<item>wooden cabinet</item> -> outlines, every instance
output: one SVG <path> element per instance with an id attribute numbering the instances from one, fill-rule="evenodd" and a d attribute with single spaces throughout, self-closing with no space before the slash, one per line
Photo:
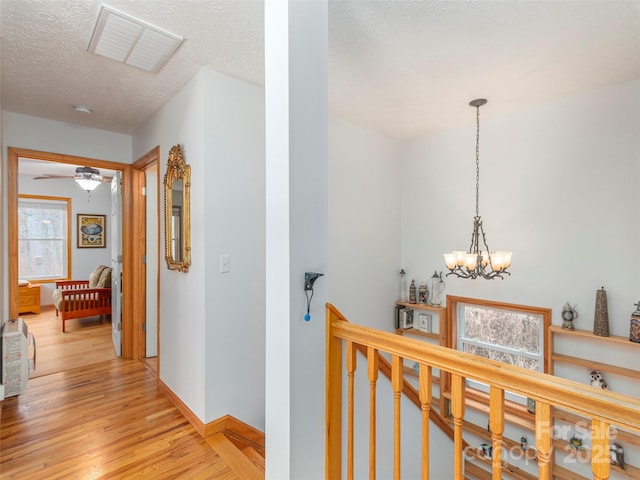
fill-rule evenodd
<path id="1" fill-rule="evenodd" d="M 30 284 L 25 286 L 19 286 L 18 305 L 18 314 L 27 313 L 31 313 L 40 314 L 40 285 L 34 284 Z"/>

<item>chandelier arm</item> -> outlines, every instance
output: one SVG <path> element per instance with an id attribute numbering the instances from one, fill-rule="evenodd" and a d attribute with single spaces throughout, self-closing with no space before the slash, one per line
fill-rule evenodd
<path id="1" fill-rule="evenodd" d="M 455 267 L 455 268 L 445 275 L 447 276 L 451 275 L 455 275 L 460 278 L 467 279 L 474 279 L 478 276 L 475 270 L 463 270 L 463 269 L 459 267 Z"/>
<path id="2" fill-rule="evenodd" d="M 468 252 L 471 253 L 475 253 L 474 250 L 474 245 L 476 244 L 477 240 L 477 232 L 478 230 L 476 216 L 476 219 L 474 219 L 474 225 L 473 230 L 471 236 L 471 241 Z M 477 251 L 477 247 L 475 250 Z"/>
<path id="3" fill-rule="evenodd" d="M 491 268 L 491 271 L 494 271 L 493 266 L 491 259 L 491 252 L 488 246 L 486 239 L 485 233 L 482 226 L 482 223 L 480 223 L 480 231 L 482 235 L 482 240 L 486 250 L 488 259 L 488 264 Z"/>

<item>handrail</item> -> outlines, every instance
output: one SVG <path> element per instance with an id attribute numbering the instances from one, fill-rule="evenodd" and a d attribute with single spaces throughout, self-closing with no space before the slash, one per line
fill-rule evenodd
<path id="1" fill-rule="evenodd" d="M 536 400 L 536 444 L 539 460 L 539 479 L 551 479 L 550 463 L 551 449 L 551 405 L 591 418 L 594 453 L 592 457 L 592 468 L 595 479 L 609 479 L 609 425 L 640 434 L 640 400 L 620 393 L 597 389 L 588 385 L 482 358 L 476 356 L 350 323 L 333 305 L 327 303 L 327 385 L 326 478 L 332 480 L 341 479 L 342 379 L 342 344 L 361 346 L 390 354 L 392 367 L 399 364 L 398 360 L 403 358 L 419 363 L 421 371 L 437 368 L 451 376 L 451 396 L 456 450 L 454 454 L 454 479 L 462 478 L 462 432 L 464 412 L 464 379 L 471 379 L 490 385 L 490 422 L 494 449 L 493 478 L 499 480 L 501 467 L 500 448 L 504 418 L 504 391 L 514 392 Z M 394 479 L 399 480 L 399 466 L 394 471 Z M 425 473 L 422 478 L 428 478 L 428 465 Z"/>

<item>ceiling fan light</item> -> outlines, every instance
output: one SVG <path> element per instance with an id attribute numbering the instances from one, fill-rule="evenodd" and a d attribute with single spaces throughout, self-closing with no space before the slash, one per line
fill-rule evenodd
<path id="1" fill-rule="evenodd" d="M 74 105 L 73 107 L 75 111 L 79 113 L 88 115 L 92 113 L 92 111 L 89 107 L 82 105 Z"/>
<path id="2" fill-rule="evenodd" d="M 99 179 L 95 179 L 93 175 L 88 177 L 83 176 L 81 177 L 75 177 L 74 179 L 84 190 L 89 191 L 93 191 L 103 182 Z"/>
<path id="3" fill-rule="evenodd" d="M 94 190 L 102 183 L 103 179 L 98 169 L 90 167 L 78 167 L 76 170 L 76 174 L 73 179 L 85 190 L 89 192 Z"/>

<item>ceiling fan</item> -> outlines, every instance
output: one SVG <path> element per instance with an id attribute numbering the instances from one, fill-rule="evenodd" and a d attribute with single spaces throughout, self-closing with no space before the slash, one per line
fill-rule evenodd
<path id="1" fill-rule="evenodd" d="M 100 171 L 96 168 L 84 166 L 85 167 L 77 167 L 75 175 L 67 175 L 43 174 L 33 178 L 34 180 L 51 179 L 64 179 L 68 178 L 73 179 L 84 189 L 88 191 L 94 190 L 101 182 L 111 182 L 112 177 L 104 176 L 100 175 Z"/>

